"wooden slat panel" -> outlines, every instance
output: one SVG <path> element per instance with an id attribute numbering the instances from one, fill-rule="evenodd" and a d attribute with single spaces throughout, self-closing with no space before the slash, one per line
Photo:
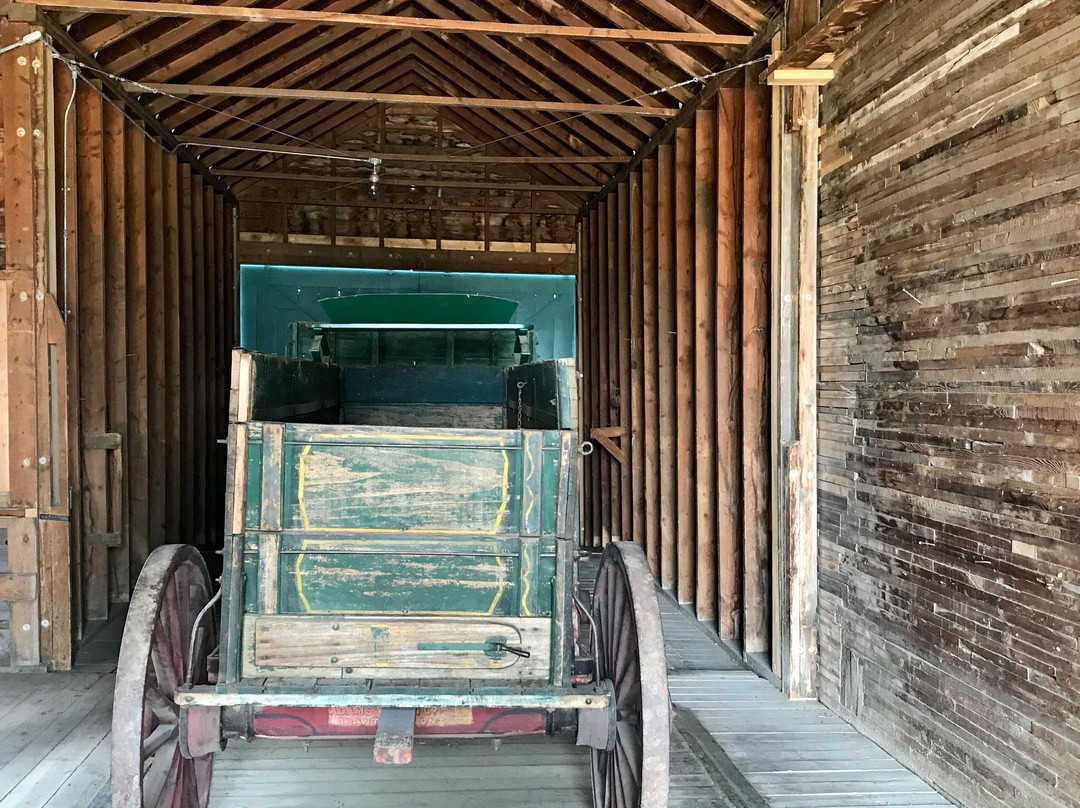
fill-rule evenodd
<path id="1" fill-rule="evenodd" d="M 696 585 L 694 599 L 698 620 L 715 621 L 717 614 L 717 565 L 725 563 L 726 559 L 717 557 L 717 546 L 723 547 L 726 537 L 717 534 L 717 408 L 718 373 L 730 370 L 717 366 L 717 331 L 726 328 L 728 321 L 717 319 L 718 252 L 717 187 L 717 114 L 715 109 L 698 110 L 695 117 L 693 182 L 694 196 L 693 227 L 693 334 L 687 336 L 693 342 L 693 424 L 687 427 L 692 431 L 695 456 L 693 485 L 684 477 L 685 484 L 692 490 L 696 523 L 695 543 Z"/>
<path id="2" fill-rule="evenodd" d="M 677 392 L 676 387 L 676 298 L 675 153 L 674 144 L 664 144 L 658 149 L 657 168 L 657 341 L 660 481 L 659 487 L 661 583 L 665 589 L 674 589 L 677 577 L 677 498 L 678 476 L 676 453 Z"/>
<path id="3" fill-rule="evenodd" d="M 181 361 L 180 324 L 180 274 L 179 165 L 175 155 L 166 154 L 163 158 L 162 171 L 163 226 L 165 247 L 162 308 L 163 312 L 163 381 L 164 405 L 161 426 L 167 458 L 165 465 L 165 487 L 166 541 L 188 541 L 190 537 L 182 531 L 181 476 L 183 472 L 181 461 Z"/>
<path id="4" fill-rule="evenodd" d="M 194 423 L 196 394 L 195 368 L 194 333 L 201 325 L 194 317 L 194 278 L 196 270 L 194 259 L 194 243 L 197 237 L 193 229 L 193 172 L 186 164 L 179 165 L 179 226 L 180 248 L 179 309 L 179 396 L 180 484 L 179 488 L 180 518 L 180 534 L 185 542 L 199 543 L 195 527 L 195 513 L 198 506 L 195 500 L 195 458 L 198 452 Z"/>
<path id="5" fill-rule="evenodd" d="M 127 309 L 126 278 L 127 263 L 126 248 L 126 195 L 124 191 L 125 145 L 125 119 L 120 111 L 107 103 L 103 108 L 104 129 L 105 229 L 104 299 L 108 315 L 105 319 L 105 336 L 107 399 L 107 432 L 120 435 L 121 466 L 118 471 L 110 464 L 110 527 L 123 535 L 122 546 L 109 550 L 110 599 L 114 602 L 127 602 L 132 585 L 131 573 L 128 487 L 131 473 L 124 474 L 127 461 L 125 450 L 129 442 L 127 386 L 128 382 Z"/>
<path id="6" fill-rule="evenodd" d="M 192 250 L 193 275 L 192 280 L 192 336 L 189 344 L 189 351 L 192 357 L 192 385 L 194 394 L 192 420 L 193 462 L 193 537 L 197 543 L 206 544 L 209 518 L 207 499 L 207 449 L 209 438 L 207 416 L 208 373 L 206 347 L 207 332 L 206 317 L 206 284 L 207 278 L 204 239 L 205 222 L 203 200 L 203 182 L 201 176 L 193 176 L 191 192 Z"/>
<path id="7" fill-rule="evenodd" d="M 741 375 L 740 302 L 740 188 L 743 90 L 737 87 L 724 87 L 717 96 L 718 170 L 716 221 L 717 238 L 715 315 L 716 333 L 715 349 L 717 449 L 716 521 L 719 589 L 718 622 L 720 637 L 740 641 L 742 634 L 742 543 L 740 539 L 742 524 L 740 400 Z"/>
<path id="8" fill-rule="evenodd" d="M 621 442 L 622 451 L 629 456 L 630 450 L 628 443 L 631 428 L 633 399 L 632 386 L 631 351 L 632 332 L 631 328 L 630 281 L 630 258 L 631 248 L 629 183 L 623 183 L 619 188 L 616 196 L 617 208 L 617 294 L 618 316 L 616 322 L 617 334 L 618 396 L 617 423 L 628 437 Z M 618 464 L 619 486 L 620 539 L 633 540 L 637 539 L 633 518 L 632 468 L 630 461 Z"/>
<path id="9" fill-rule="evenodd" d="M 603 346 L 604 335 L 600 333 L 599 323 L 603 305 L 602 282 L 603 267 L 599 252 L 606 248 L 602 230 L 599 225 L 600 215 L 598 210 L 589 213 L 589 332 L 593 341 L 589 353 L 589 373 L 592 379 L 588 386 L 590 390 L 590 435 L 593 428 L 602 426 L 602 409 L 604 398 L 604 381 L 599 364 L 605 362 L 607 355 Z M 602 547 L 604 543 L 604 510 L 602 504 L 605 494 L 602 470 L 607 462 L 602 449 L 597 452 L 595 444 L 589 459 L 592 481 L 592 513 L 593 547 Z"/>
<path id="10" fill-rule="evenodd" d="M 597 303 L 596 326 L 599 334 L 597 367 L 599 383 L 598 410 L 595 428 L 610 425 L 610 398 L 611 394 L 610 371 L 609 328 L 610 296 L 608 290 L 610 283 L 608 220 L 607 208 L 610 203 L 605 201 L 597 209 Z M 596 447 L 599 453 L 600 479 L 600 504 L 601 544 L 606 545 L 612 540 L 611 523 L 611 460 L 601 447 Z"/>
<path id="11" fill-rule="evenodd" d="M 621 384 L 620 348 L 621 334 L 619 329 L 620 317 L 619 293 L 620 277 L 619 210 L 617 196 L 613 196 L 606 205 L 606 284 L 607 298 L 605 315 L 602 322 L 607 334 L 608 395 L 605 404 L 607 411 L 606 426 L 620 426 Z M 609 484 L 604 488 L 608 491 L 610 540 L 615 541 L 623 539 L 621 465 L 610 453 L 606 453 L 609 470 Z"/>
<path id="12" fill-rule="evenodd" d="M 742 347 L 741 377 L 742 453 L 743 646 L 744 653 L 765 652 L 770 646 L 770 591 L 769 412 L 768 326 L 769 262 L 769 90 L 759 83 L 759 68 L 747 68 L 745 80 L 742 173 L 741 324 Z"/>
<path id="13" fill-rule="evenodd" d="M 661 573 L 660 478 L 660 442 L 658 334 L 658 255 L 657 160 L 652 158 L 642 162 L 640 211 L 642 251 L 642 351 L 641 355 L 643 382 L 641 438 L 644 442 L 644 473 L 643 488 L 645 503 L 645 544 L 652 571 L 659 577 Z"/>
<path id="14" fill-rule="evenodd" d="M 147 362 L 147 402 L 149 543 L 151 550 L 166 542 L 168 533 L 167 469 L 169 461 L 167 446 L 169 413 L 167 393 L 165 296 L 167 263 L 165 210 L 163 197 L 164 155 L 156 144 L 148 143 L 145 150 L 146 168 L 145 176 L 147 248 L 146 296 Z"/>
<path id="15" fill-rule="evenodd" d="M 630 424 L 630 449 L 631 515 L 634 539 L 643 549 L 647 549 L 647 536 L 645 480 L 645 451 L 646 447 L 645 416 L 644 341 L 642 207 L 642 180 L 640 172 L 634 172 L 629 178 L 629 230 L 628 235 L 630 269 L 628 283 L 629 326 Z M 653 563 L 657 560 L 653 553 Z"/>
<path id="16" fill-rule="evenodd" d="M 147 230 L 145 224 L 147 215 L 146 184 L 146 139 L 138 128 L 129 123 L 125 127 L 125 166 L 124 175 L 126 225 L 125 256 L 126 261 L 125 292 L 126 309 L 128 440 L 126 455 L 130 481 L 129 490 L 130 569 L 132 576 L 137 576 L 150 550 L 149 531 L 149 458 L 147 316 Z"/>
<path id="17" fill-rule="evenodd" d="M 683 127 L 676 132 L 674 172 L 675 244 L 676 422 L 677 515 L 676 520 L 677 540 L 678 600 L 683 603 L 693 603 L 695 590 L 696 548 L 695 476 L 694 389 L 694 228 L 694 131 Z"/>
<path id="18" fill-rule="evenodd" d="M 76 170 L 77 240 L 79 328 L 79 380 L 80 422 L 83 436 L 107 432 L 106 348 L 106 304 L 104 292 L 105 233 L 102 99 L 94 88 L 80 81 L 76 95 L 77 166 Z M 110 586 L 108 548 L 86 542 L 87 535 L 109 531 L 108 460 L 105 452 L 89 448 L 81 447 L 82 479 L 83 575 L 85 616 L 89 621 L 107 618 Z"/>
<path id="19" fill-rule="evenodd" d="M 263 617 L 249 615 L 244 619 L 245 649 L 245 675 L 323 676 L 341 678 L 401 678 L 418 676 L 445 679 L 462 679 L 546 681 L 549 676 L 551 624 L 548 618 L 462 619 L 427 617 L 354 617 L 290 616 Z M 494 659 L 482 650 L 441 647 L 459 643 L 480 646 L 493 637 L 504 637 L 507 644 L 530 651 L 526 659 L 509 653 Z"/>

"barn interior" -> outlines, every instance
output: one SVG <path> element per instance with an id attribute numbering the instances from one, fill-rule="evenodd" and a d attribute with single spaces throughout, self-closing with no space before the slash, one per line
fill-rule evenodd
<path id="1" fill-rule="evenodd" d="M 1080 5 L 1072 0 L 201 0 L 22 0 L 0 3 L 0 710 L 13 730 L 0 744 L 0 806 L 108 806 L 109 698 L 119 634 L 138 574 L 155 547 L 189 543 L 221 569 L 238 373 L 233 348 L 286 354 L 288 323 L 319 320 L 318 299 L 369 291 L 492 294 L 521 300 L 549 358 L 575 358 L 582 557 L 620 540 L 641 546 L 658 585 L 675 717 L 671 805 L 869 806 L 890 805 L 1080 808 L 1080 562 L 1076 530 L 1080 507 L 1077 292 L 1080 287 Z M 574 748 L 529 746 L 501 772 L 521 805 L 585 805 Z M 302 805 L 259 777 L 303 762 L 230 748 L 220 755 L 216 805 Z M 384 805 L 430 804 L 385 775 L 350 769 L 349 788 L 384 795 Z M 461 765 L 469 744 L 441 750 L 439 778 Z M 491 804 L 462 785 L 453 805 Z M 324 804 L 353 805 L 344 791 L 324 791 Z M 317 772 L 346 754 L 335 746 Z"/>

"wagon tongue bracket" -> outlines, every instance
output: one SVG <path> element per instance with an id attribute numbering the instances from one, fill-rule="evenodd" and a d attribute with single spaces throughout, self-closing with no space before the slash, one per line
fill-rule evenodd
<path id="1" fill-rule="evenodd" d="M 597 699 L 597 706 L 578 710 L 578 727 L 576 745 L 601 750 L 610 750 L 614 748 L 616 736 L 616 701 L 614 695 L 614 686 L 610 680 L 602 680 L 595 685 L 595 692 L 607 695 L 608 699 Z"/>
<path id="2" fill-rule="evenodd" d="M 416 708 L 382 707 L 376 731 L 374 749 L 374 763 L 399 765 L 411 763 L 413 746 Z"/>

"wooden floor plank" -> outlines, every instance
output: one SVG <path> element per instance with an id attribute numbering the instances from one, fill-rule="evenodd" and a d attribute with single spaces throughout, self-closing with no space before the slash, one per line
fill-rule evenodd
<path id="1" fill-rule="evenodd" d="M 661 599 L 672 699 L 678 716 L 672 739 L 670 808 L 878 808 L 887 804 L 909 808 L 942 808 L 951 804 L 866 738 L 816 702 L 789 702 L 769 683 L 744 669 L 683 608 Z M 234 742 L 216 758 L 211 808 L 367 808 L 374 802 L 381 808 L 589 808 L 589 751 L 573 745 L 571 738 L 523 738 L 493 742 L 417 739 L 413 763 L 406 767 L 377 766 L 372 760 L 371 741 L 282 742 L 276 741 Z M 0 734 L 0 808 L 108 808 L 109 710 L 113 675 L 95 670 L 61 674 L 0 674 L 0 716 L 6 731 Z M 692 737 L 683 734 L 690 715 L 696 728 Z"/>
<path id="2" fill-rule="evenodd" d="M 94 684 L 72 701 L 66 702 L 65 706 L 52 708 L 46 711 L 49 717 L 41 722 L 36 731 L 25 733 L 19 750 L 9 758 L 0 770 L 0 799 L 3 799 L 39 766 L 49 765 L 49 759 L 59 745 L 90 713 L 108 703 L 112 690 L 112 676 L 98 676 Z"/>
<path id="3" fill-rule="evenodd" d="M 104 772 L 86 763 L 93 753 L 107 747 L 102 743 L 110 731 L 112 694 L 111 682 L 106 678 L 104 695 L 94 700 L 86 714 L 49 752 L 0 802 L 0 808 L 44 808 L 73 777 L 77 785 L 92 773 L 91 782 L 85 783 L 82 791 L 65 789 L 70 795 L 69 800 L 56 804 L 69 806 L 76 805 L 74 799 L 83 797 L 93 787 L 100 788 L 100 783 L 94 783 Z M 100 766 L 102 753 L 93 761 Z M 63 727 L 66 722 L 60 721 L 59 725 Z M 90 691 L 95 695 L 99 691 Z"/>
<path id="4" fill-rule="evenodd" d="M 721 660 L 715 671 L 708 668 L 710 652 L 694 646 L 709 641 L 695 619 L 663 594 L 661 611 L 666 642 L 673 636 L 689 650 L 693 663 L 673 666 L 668 678 L 674 709 L 690 713 L 719 748 L 719 752 L 772 808 L 867 808 L 918 805 L 941 808 L 952 804 L 905 767 L 818 702 L 789 701 L 771 684 L 749 672 L 734 672 Z"/>

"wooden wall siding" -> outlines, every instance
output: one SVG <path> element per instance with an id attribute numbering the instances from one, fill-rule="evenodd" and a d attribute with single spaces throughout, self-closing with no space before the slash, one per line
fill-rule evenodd
<path id="1" fill-rule="evenodd" d="M 0 73 L 5 79 L 0 99 L 0 249 L 4 261 L 0 273 L 0 515 L 0 528 L 6 551 L 0 573 L 0 598 L 6 602 L 8 630 L 0 632 L 0 666 L 33 667 L 44 661 L 70 665 L 70 611 L 69 552 L 65 528 L 68 517 L 67 395 L 53 381 L 65 375 L 68 346 L 57 298 L 59 291 L 55 255 L 58 241 L 45 237 L 52 207 L 51 164 L 46 136 L 51 117 L 46 94 L 52 87 L 51 62 L 40 42 L 0 53 Z M 0 48 L 13 45 L 33 30 L 25 23 L 0 23 Z"/>
<path id="2" fill-rule="evenodd" d="M 768 91 L 756 83 L 760 68 L 751 79 L 740 76 L 703 110 L 582 219 L 581 271 L 583 420 L 590 428 L 624 428 L 623 437 L 611 439 L 626 457 L 626 463 L 599 444 L 587 463 L 588 496 L 583 523 L 586 543 L 597 547 L 617 538 L 641 543 L 658 578 L 737 650 L 748 636 L 747 653 L 768 653 L 771 593 L 769 570 L 767 391 L 763 388 L 769 365 L 767 267 L 769 192 Z M 742 159 L 744 138 L 751 143 L 752 162 Z M 753 603 L 752 613 L 744 613 L 743 602 Z M 743 460 L 755 475 L 743 475 Z M 747 338 L 741 323 L 745 305 Z"/>
<path id="3" fill-rule="evenodd" d="M 366 162 L 339 160 L 311 155 L 248 155 L 253 169 L 278 177 L 292 176 L 312 178 L 320 182 L 251 177 L 238 179 L 236 189 L 240 198 L 240 238 L 245 241 L 327 245 L 343 247 L 413 247 L 458 250 L 572 251 L 578 196 L 528 188 L 537 182 L 521 165 L 425 162 L 425 156 L 451 157 L 456 153 L 508 158 L 505 148 L 496 145 L 477 148 L 491 137 L 455 121 L 441 108 L 421 105 L 376 106 L 361 122 L 336 128 L 323 138 L 325 145 L 342 154 L 388 152 L 417 156 L 409 162 L 389 161 L 381 165 L 375 193 L 370 193 L 371 166 Z M 606 176 L 599 166 L 580 165 L 583 181 L 598 183 Z"/>
<path id="4" fill-rule="evenodd" d="M 225 363 L 217 359 L 234 341 L 233 250 L 231 210 L 213 190 L 205 194 L 189 167 L 161 149 L 83 78 L 76 81 L 37 44 L 0 55 L 0 70 L 17 90 L 4 92 L 0 114 L 0 214 L 4 323 L 0 349 L 9 352 L 0 384 L 4 405 L 0 428 L 0 520 L 8 545 L 6 569 L 0 569 L 0 597 L 11 600 L 11 618 L 19 627 L 0 647 L 0 664 L 70 666 L 72 645 L 89 622 L 107 617 L 111 604 L 125 602 L 147 553 L 162 541 L 184 541 L 211 547 L 217 539 L 220 501 L 200 508 L 206 497 L 195 494 L 197 474 L 218 484 L 216 438 L 224 435 L 215 407 L 224 401 Z M 19 23 L 0 23 L 0 47 L 32 30 Z M 205 237 L 217 245 L 211 262 L 201 245 Z M 202 315 L 208 306 L 222 313 L 211 325 Z M 204 347 L 214 362 L 212 374 L 198 354 Z"/>
<path id="5" fill-rule="evenodd" d="M 80 587 L 79 613 L 83 622 L 106 618 L 111 604 L 125 601 L 148 553 L 163 542 L 187 542 L 210 548 L 216 542 L 220 503 L 195 490 L 200 473 L 207 484 L 218 464 L 216 439 L 224 434 L 215 408 L 224 402 L 225 369 L 216 357 L 235 341 L 230 329 L 204 317 L 208 309 L 234 305 L 224 294 L 228 257 L 206 252 L 203 242 L 232 240 L 221 197 L 192 176 L 191 168 L 165 152 L 84 81 L 79 80 L 70 125 L 75 181 L 67 191 L 78 212 L 75 227 L 77 296 L 69 300 L 70 320 L 79 333 L 77 371 L 70 379 L 78 411 L 81 458 L 71 475 L 81 481 L 72 494 L 82 520 L 75 534 L 82 562 L 72 571 Z M 198 354 L 207 350 L 215 362 L 212 373 Z"/>
<path id="6" fill-rule="evenodd" d="M 901 0 L 867 22 L 822 102 L 820 260 L 820 540 L 820 698 L 963 804 L 989 806 L 1080 806 L 1080 723 L 1076 708 L 1080 682 L 1080 521 L 1080 455 L 1077 394 L 1080 227 L 1080 19 L 1075 1 L 1053 0 L 925 3 Z"/>

